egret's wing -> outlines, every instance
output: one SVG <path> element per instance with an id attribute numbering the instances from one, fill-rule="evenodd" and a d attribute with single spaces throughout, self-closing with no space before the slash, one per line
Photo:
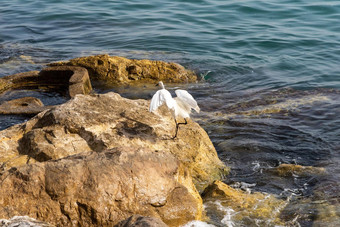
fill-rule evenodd
<path id="1" fill-rule="evenodd" d="M 170 93 L 170 92 L 164 89 L 160 89 L 162 90 L 158 90 L 153 96 L 150 105 L 149 111 L 152 112 L 156 110 L 157 108 L 165 103 L 169 109 L 173 109 L 175 104 L 173 103 L 175 102 Z"/>
<path id="2" fill-rule="evenodd" d="M 193 98 L 191 94 L 190 94 L 185 90 L 176 90 L 175 92 L 177 96 L 180 100 L 191 108 L 195 110 L 195 111 L 199 113 L 200 112 L 200 108 L 198 107 L 197 103 L 194 98 Z"/>

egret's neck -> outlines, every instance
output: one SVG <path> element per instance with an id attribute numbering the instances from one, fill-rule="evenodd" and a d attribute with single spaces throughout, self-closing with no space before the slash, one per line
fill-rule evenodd
<path id="1" fill-rule="evenodd" d="M 163 90 L 164 89 L 165 89 L 164 85 L 162 81 L 160 81 L 159 84 Z"/>

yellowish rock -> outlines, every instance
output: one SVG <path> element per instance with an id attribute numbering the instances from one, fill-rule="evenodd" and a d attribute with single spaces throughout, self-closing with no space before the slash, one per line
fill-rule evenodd
<path id="1" fill-rule="evenodd" d="M 293 164 L 282 164 L 277 167 L 274 170 L 275 173 L 280 176 L 292 176 L 293 174 L 301 176 L 305 176 L 322 175 L 326 174 L 326 172 L 325 168 L 319 167 L 308 166 L 304 166 Z"/>
<path id="2" fill-rule="evenodd" d="M 81 225 L 88 223 L 110 225 L 127 218 L 133 213 L 158 217 L 171 226 L 179 226 L 191 220 L 198 220 L 202 219 L 203 205 L 199 192 L 207 185 L 227 173 L 227 168 L 219 159 L 215 149 L 206 132 L 195 121 L 189 120 L 187 125 L 180 127 L 177 138 L 172 140 L 176 128 L 175 123 L 169 111 L 164 107 L 151 114 L 148 109 L 150 100 L 133 100 L 122 98 L 119 94 L 111 93 L 96 95 L 78 95 L 66 103 L 42 112 L 26 122 L 9 128 L 0 132 L 0 153 L 3 176 L 0 193 L 0 208 L 13 204 L 10 209 L 0 210 L 7 218 L 19 214 L 58 224 L 69 224 L 70 220 Z M 23 191 L 15 189 L 12 197 L 7 194 L 17 185 L 22 185 Z M 26 165 L 27 159 L 38 162 L 30 165 Z M 26 206 L 21 205 L 25 200 Z M 21 160 L 16 162 L 11 160 Z"/>
<path id="3" fill-rule="evenodd" d="M 287 201 L 281 200 L 276 198 L 272 195 L 258 192 L 255 192 L 250 194 L 241 190 L 233 188 L 227 185 L 220 181 L 216 181 L 207 187 L 204 191 L 202 196 L 205 204 L 209 207 L 218 205 L 217 209 L 221 209 L 221 207 L 229 212 L 231 222 L 240 224 L 241 225 L 251 225 L 251 223 L 247 223 L 252 220 L 257 220 L 258 223 L 275 225 L 279 225 L 283 224 L 279 217 L 280 211 L 287 205 Z"/>
<path id="4" fill-rule="evenodd" d="M 49 64 L 52 66 L 68 65 L 75 66 L 80 66 L 86 68 L 89 72 L 91 79 L 107 81 L 117 84 L 123 84 L 142 81 L 145 82 L 158 82 L 159 80 L 176 83 L 181 82 L 194 82 L 198 79 L 194 72 L 186 69 L 182 66 L 176 63 L 171 62 L 155 61 L 143 59 L 143 60 L 128 59 L 123 57 L 104 55 L 98 55 L 96 56 L 92 56 L 76 58 L 65 62 L 58 62 Z"/>

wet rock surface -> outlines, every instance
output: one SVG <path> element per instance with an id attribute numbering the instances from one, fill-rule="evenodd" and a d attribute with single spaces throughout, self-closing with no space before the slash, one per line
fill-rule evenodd
<path id="1" fill-rule="evenodd" d="M 40 99 L 33 97 L 23 97 L 25 98 L 21 98 L 3 102 L 0 106 L 0 114 L 20 114 L 31 115 L 36 114 L 40 112 L 49 108 L 51 107 L 48 107 L 44 106 Z"/>
<path id="2" fill-rule="evenodd" d="M 160 108 L 157 113 L 148 112 L 149 100 L 128 100 L 113 92 L 100 95 L 78 95 L 66 103 L 44 111 L 25 123 L 0 131 L 1 182 L 0 193 L 0 216 L 7 219 L 15 215 L 25 215 L 59 225 L 113 225 L 129 217 L 133 213 L 157 217 L 170 226 L 178 226 L 195 219 L 201 219 L 203 207 L 201 198 L 197 190 L 201 190 L 213 180 L 221 178 L 227 169 L 220 160 L 206 132 L 195 122 L 189 120 L 188 125 L 180 127 L 177 140 L 171 139 L 175 131 L 175 124 L 167 108 Z"/>
<path id="3" fill-rule="evenodd" d="M 280 211 L 287 205 L 287 201 L 275 198 L 273 195 L 258 192 L 250 193 L 239 189 L 235 189 L 227 185 L 220 181 L 216 181 L 206 188 L 202 195 L 203 200 L 206 207 L 209 207 L 209 210 L 213 210 L 216 212 L 211 216 L 222 216 L 219 218 L 224 225 L 254 226 L 258 225 L 263 226 L 269 226 L 282 225 L 285 223 L 280 220 Z M 256 220 L 256 223 L 253 221 Z"/>
<path id="4" fill-rule="evenodd" d="M 39 221 L 34 219 L 27 216 L 15 216 L 10 219 L 0 219 L 0 226 L 3 227 L 54 227 L 51 224 Z"/>
<path id="5" fill-rule="evenodd" d="M 296 175 L 304 177 L 307 176 L 319 176 L 327 174 L 325 168 L 319 167 L 308 166 L 304 166 L 293 164 L 282 164 L 272 170 L 274 171 L 273 172 L 279 176 L 283 177 L 288 176 Z"/>
<path id="6" fill-rule="evenodd" d="M 69 66 L 59 66 L 55 67 L 49 67 L 44 69 L 40 71 L 35 71 L 25 72 L 3 77 L 0 80 L 0 93 L 10 89 L 36 88 L 45 87 L 53 87 L 54 90 L 66 90 L 69 97 L 73 97 L 77 94 L 87 94 L 91 92 L 92 88 L 88 73 L 86 69 L 81 67 Z"/>
<path id="7" fill-rule="evenodd" d="M 167 227 L 167 226 L 164 222 L 159 219 L 152 217 L 146 217 L 139 215 L 134 215 L 114 226 L 117 227 Z"/>
<path id="8" fill-rule="evenodd" d="M 177 83 L 182 82 L 194 82 L 198 79 L 194 72 L 186 69 L 182 66 L 176 63 L 169 63 L 161 61 L 127 59 L 123 57 L 104 55 L 98 55 L 96 56 L 91 56 L 72 59 L 66 62 L 58 62 L 49 64 L 52 66 L 68 65 L 75 66 L 80 66 L 86 68 L 89 72 L 91 79 L 109 81 L 118 84 L 137 82 L 141 81 L 146 82 L 156 82 L 160 81 Z"/>

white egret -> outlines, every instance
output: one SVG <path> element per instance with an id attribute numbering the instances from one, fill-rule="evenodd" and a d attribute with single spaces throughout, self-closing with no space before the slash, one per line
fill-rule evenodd
<path id="1" fill-rule="evenodd" d="M 173 139 L 177 137 L 177 134 L 179 127 L 180 124 L 187 124 L 187 122 L 186 118 L 190 118 L 191 109 L 194 109 L 198 114 L 200 110 L 200 109 L 197 104 L 197 103 L 191 94 L 190 94 L 185 90 L 180 90 L 180 89 L 175 91 L 177 97 L 173 98 L 169 91 L 164 88 L 164 85 L 162 81 L 161 81 L 157 84 L 163 88 L 159 90 L 153 95 L 150 106 L 149 111 L 152 112 L 158 109 L 158 107 L 159 107 L 165 103 L 168 108 L 171 112 L 175 121 L 176 125 L 176 131 L 175 135 Z M 177 123 L 176 119 L 178 116 L 183 118 L 185 121 L 185 123 Z"/>

